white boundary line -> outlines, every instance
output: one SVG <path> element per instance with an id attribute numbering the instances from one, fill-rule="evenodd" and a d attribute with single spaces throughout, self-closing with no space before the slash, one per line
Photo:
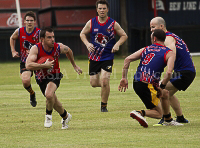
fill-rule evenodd
<path id="1" fill-rule="evenodd" d="M 200 52 L 196 53 L 190 53 L 192 57 L 193 56 L 199 56 L 200 54 Z"/>

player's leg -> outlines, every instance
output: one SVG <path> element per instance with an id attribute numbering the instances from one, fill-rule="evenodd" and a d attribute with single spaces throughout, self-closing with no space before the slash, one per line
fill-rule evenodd
<path id="1" fill-rule="evenodd" d="M 25 69 L 21 69 L 20 71 L 21 75 L 22 83 L 24 87 L 30 94 L 30 103 L 34 108 L 37 104 L 34 90 L 32 88 L 31 84 L 31 80 L 32 72 Z"/>
<path id="2" fill-rule="evenodd" d="M 145 110 L 145 116 L 152 118 L 159 119 L 162 117 L 162 110 L 161 103 L 159 103 L 155 108 L 147 110 Z"/>
<path id="3" fill-rule="evenodd" d="M 108 111 L 107 109 L 107 105 L 108 99 L 110 92 L 110 75 L 111 73 L 106 71 L 102 69 L 101 72 L 101 100 L 102 98 L 101 103 L 101 110 L 102 112 L 106 112 Z"/>
<path id="4" fill-rule="evenodd" d="M 110 93 L 110 76 L 112 72 L 113 62 L 113 60 L 108 60 L 106 61 L 102 61 L 101 66 L 101 81 L 100 79 L 101 83 L 101 100 L 102 98 L 101 105 L 101 112 L 108 112 L 107 107 L 108 98 Z"/>
<path id="5" fill-rule="evenodd" d="M 148 110 L 141 110 L 140 112 L 142 116 L 145 116 L 158 119 L 162 117 L 162 110 L 160 102 L 160 100 L 161 99 L 157 98 L 157 92 L 153 86 L 154 85 L 142 82 L 135 82 L 134 80 L 133 87 L 136 93 L 140 98 L 141 99 Z"/>
<path id="6" fill-rule="evenodd" d="M 46 88 L 45 92 L 46 100 L 46 106 L 47 112 L 52 112 L 55 101 L 55 95 L 54 94 L 57 88 L 57 85 L 53 82 L 50 81 L 47 85 Z"/>
<path id="7" fill-rule="evenodd" d="M 177 97 L 174 95 L 178 90 L 176 87 L 175 88 L 171 82 L 168 82 L 166 86 L 166 88 L 169 92 L 169 98 L 170 104 L 173 109 L 175 112 L 177 116 L 181 116 L 182 114 L 182 110 L 180 106 L 180 103 Z"/>
<path id="8" fill-rule="evenodd" d="M 169 95 L 170 95 L 169 99 L 171 107 L 172 107 L 175 112 L 177 117 L 176 121 L 182 123 L 189 123 L 189 121 L 185 118 L 184 117 L 182 111 L 182 107 L 181 109 L 180 103 L 178 99 L 175 95 L 175 93 L 179 90 L 170 82 L 168 82 L 166 88 L 168 91 L 169 89 Z M 179 79 L 178 81 L 180 81 Z M 175 83 L 176 85 L 176 82 Z"/>
<path id="9" fill-rule="evenodd" d="M 55 98 L 54 94 L 57 88 L 56 84 L 52 82 L 48 82 L 50 81 L 48 79 L 44 79 L 46 80 L 42 80 L 44 81 L 43 84 L 40 84 L 40 89 L 41 89 L 43 93 L 46 98 L 46 112 L 44 126 L 48 128 L 52 126 L 52 117 L 53 107 L 55 102 Z"/>

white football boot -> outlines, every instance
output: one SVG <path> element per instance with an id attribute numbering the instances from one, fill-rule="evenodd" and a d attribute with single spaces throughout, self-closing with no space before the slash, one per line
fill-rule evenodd
<path id="1" fill-rule="evenodd" d="M 52 125 L 52 115 L 45 115 L 45 119 L 44 126 L 48 128 L 50 128 Z"/>
<path id="2" fill-rule="evenodd" d="M 61 121 L 62 127 L 62 129 L 67 129 L 69 125 L 68 124 L 72 118 L 72 115 L 69 113 L 66 114 L 68 115 L 67 119 L 64 120 L 63 117 Z"/>
<path id="3" fill-rule="evenodd" d="M 134 112 L 133 110 L 130 114 L 130 118 L 131 116 L 132 118 L 137 120 L 140 124 L 142 126 L 146 128 L 148 127 L 148 124 L 144 117 L 139 113 L 138 112 L 134 110 Z"/>
<path id="4" fill-rule="evenodd" d="M 183 124 L 179 123 L 174 120 L 170 121 L 172 122 L 166 122 L 166 121 L 162 124 L 165 126 L 183 126 Z"/>

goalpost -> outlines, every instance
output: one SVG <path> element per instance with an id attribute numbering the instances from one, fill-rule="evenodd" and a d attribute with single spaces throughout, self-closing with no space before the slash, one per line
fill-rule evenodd
<path id="1" fill-rule="evenodd" d="M 20 7 L 19 0 L 15 0 L 16 2 L 16 7 L 17 11 L 18 19 L 19 28 L 23 27 L 22 26 L 21 14 Z"/>

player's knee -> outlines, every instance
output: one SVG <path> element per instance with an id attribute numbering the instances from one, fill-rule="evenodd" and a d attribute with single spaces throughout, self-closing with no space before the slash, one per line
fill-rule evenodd
<path id="1" fill-rule="evenodd" d="M 46 91 L 45 94 L 47 100 L 49 101 L 53 100 L 53 94 L 49 92 Z"/>
<path id="2" fill-rule="evenodd" d="M 102 79 L 102 84 L 101 82 L 102 86 L 102 87 L 106 87 L 109 86 L 109 80 L 107 79 Z"/>
<path id="3" fill-rule="evenodd" d="M 161 98 L 165 99 L 169 99 L 169 91 L 167 90 L 163 90 L 163 97 Z"/>
<path id="4" fill-rule="evenodd" d="M 26 78 L 28 79 L 22 79 L 22 82 L 24 86 L 29 86 L 30 84 L 30 78 Z"/>
<path id="5" fill-rule="evenodd" d="M 91 80 L 90 81 L 90 85 L 93 87 L 99 87 L 98 82 Z"/>

